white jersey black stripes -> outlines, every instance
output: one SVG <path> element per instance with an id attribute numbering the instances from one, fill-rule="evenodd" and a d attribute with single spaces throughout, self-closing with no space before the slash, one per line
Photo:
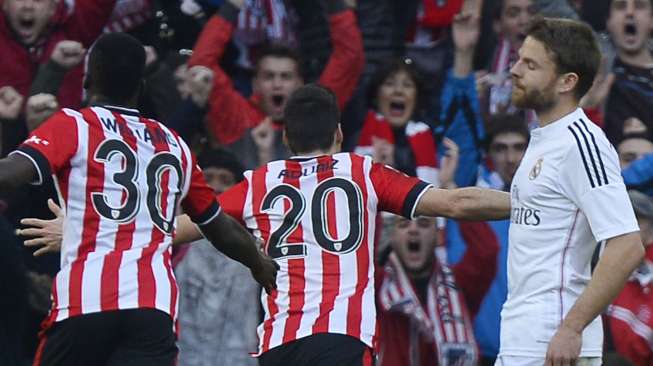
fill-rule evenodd
<path id="1" fill-rule="evenodd" d="M 580 108 L 545 127 L 534 129 L 526 152 L 512 182 L 511 195 L 512 214 L 509 235 L 508 272 L 508 297 L 502 311 L 500 355 L 508 356 L 544 357 L 550 340 L 563 319 L 585 288 L 590 279 L 590 260 L 597 242 L 638 230 L 637 223 L 621 177 L 617 154 L 601 129 L 589 120 Z M 602 352 L 602 326 L 598 317 L 583 332 L 581 357 L 600 357 Z"/>

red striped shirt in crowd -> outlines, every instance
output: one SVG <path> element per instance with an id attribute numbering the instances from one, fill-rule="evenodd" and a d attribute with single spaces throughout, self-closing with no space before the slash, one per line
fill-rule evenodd
<path id="1" fill-rule="evenodd" d="M 176 320 L 178 290 L 171 266 L 171 247 L 177 209 L 180 202 L 188 215 L 198 224 L 208 223 L 221 212 L 214 193 L 205 183 L 202 173 L 188 147 L 175 133 L 156 121 L 141 117 L 137 110 L 97 106 L 79 110 L 63 109 L 44 123 L 14 152 L 30 159 L 37 168 L 39 184 L 53 180 L 66 215 L 64 223 L 61 253 L 61 267 L 52 286 L 53 305 L 45 326 L 78 315 L 119 309 L 152 308 L 166 312 Z"/>
<path id="2" fill-rule="evenodd" d="M 253 171 L 245 172 L 245 180 L 220 196 L 219 201 L 225 212 L 238 219 L 265 243 L 265 251 L 278 262 L 277 287 L 269 296 L 262 291 L 262 302 L 266 317 L 258 329 L 260 354 L 280 345 L 317 333 L 333 333 L 351 335 L 373 348 L 375 339 L 376 319 L 374 284 L 374 239 L 376 214 L 379 209 L 412 218 L 417 202 L 430 185 L 386 166 L 372 162 L 371 158 L 349 153 L 339 153 L 315 157 L 301 157 L 271 162 Z"/>

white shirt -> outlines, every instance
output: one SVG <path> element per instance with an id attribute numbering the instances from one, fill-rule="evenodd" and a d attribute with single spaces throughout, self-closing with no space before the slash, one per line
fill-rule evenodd
<path id="1" fill-rule="evenodd" d="M 504 356 L 545 356 L 549 341 L 590 280 L 590 261 L 597 242 L 639 230 L 632 207 L 620 174 L 617 153 L 600 128 L 590 121 L 580 108 L 559 120 L 531 132 L 531 140 L 513 180 L 511 190 L 512 215 L 509 236 L 508 271 L 508 297 L 502 311 L 500 354 Z M 581 357 L 600 357 L 602 353 L 602 322 L 597 318 L 583 331 Z"/>

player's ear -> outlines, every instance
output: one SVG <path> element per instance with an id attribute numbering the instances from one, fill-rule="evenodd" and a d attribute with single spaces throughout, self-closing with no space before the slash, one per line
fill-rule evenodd
<path id="1" fill-rule="evenodd" d="M 578 74 L 571 72 L 573 73 L 566 73 L 561 76 L 559 83 L 559 92 L 562 93 L 566 93 L 573 92 L 574 88 L 577 86 L 578 82 L 579 79 Z"/>
<path id="2" fill-rule="evenodd" d="M 344 139 L 343 134 L 340 123 L 338 123 L 338 126 L 334 134 L 334 141 L 337 146 L 341 146 L 342 143 Z"/>
<path id="3" fill-rule="evenodd" d="M 287 137 L 286 130 L 284 127 L 282 130 L 282 141 L 285 146 L 289 148 L 290 148 Z"/>

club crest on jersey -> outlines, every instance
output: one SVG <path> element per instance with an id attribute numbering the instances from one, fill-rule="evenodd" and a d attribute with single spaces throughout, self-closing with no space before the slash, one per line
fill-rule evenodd
<path id="1" fill-rule="evenodd" d="M 540 174 L 542 169 L 543 159 L 541 158 L 539 158 L 531 170 L 529 174 L 529 179 L 532 180 L 536 179 L 539 175 Z"/>

